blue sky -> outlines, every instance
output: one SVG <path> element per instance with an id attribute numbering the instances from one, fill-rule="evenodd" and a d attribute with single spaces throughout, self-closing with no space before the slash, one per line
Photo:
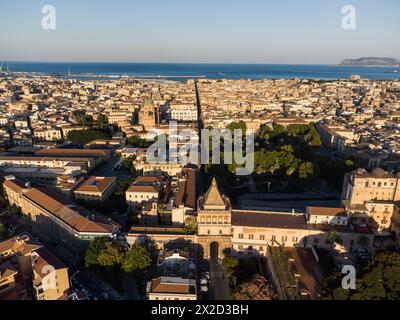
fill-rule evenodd
<path id="1" fill-rule="evenodd" d="M 366 56 L 386 56 L 400 59 L 400 0 L 195 0 L 44 0 L 0 0 L 0 61 L 45 61 L 146 62 L 255 63 L 310 64 L 339 63 L 342 59 Z M 41 28 L 41 7 L 48 4 L 54 5 L 57 11 L 57 28 L 53 31 L 46 31 Z M 341 29 L 342 5 L 353 4 L 357 10 L 357 29 L 349 31 Z"/>

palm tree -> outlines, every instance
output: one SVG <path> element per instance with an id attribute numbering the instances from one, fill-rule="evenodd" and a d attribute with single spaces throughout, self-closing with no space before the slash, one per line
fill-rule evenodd
<path id="1" fill-rule="evenodd" d="M 331 250 L 333 250 L 333 247 L 335 243 L 338 244 L 342 244 L 343 242 L 342 238 L 340 236 L 336 230 L 331 230 L 333 231 L 329 232 L 326 238 L 326 239 L 331 245 Z"/>
<path id="2" fill-rule="evenodd" d="M 363 235 L 362 235 L 358 237 L 357 241 L 357 245 L 362 248 L 368 248 L 370 244 L 369 238 L 367 236 Z"/>

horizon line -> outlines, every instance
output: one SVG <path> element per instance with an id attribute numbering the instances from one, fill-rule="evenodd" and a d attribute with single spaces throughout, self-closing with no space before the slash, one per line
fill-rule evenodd
<path id="1" fill-rule="evenodd" d="M 4 60 L 0 59 L 0 62 L 5 63 L 43 63 L 74 64 L 81 64 L 85 63 L 90 64 L 166 64 L 197 65 L 302 65 L 321 66 L 338 65 L 341 63 L 276 63 L 244 62 L 159 62 L 155 61 L 151 62 L 141 61 L 66 61 L 58 60 L 54 61 L 34 60 Z"/>
<path id="2" fill-rule="evenodd" d="M 356 60 L 357 59 L 368 58 L 389 59 L 387 58 L 396 59 L 398 58 L 386 57 L 379 57 L 365 56 L 363 57 L 351 58 L 347 58 L 343 59 L 339 62 L 331 63 L 283 63 L 257 62 L 186 62 L 172 61 L 168 62 L 154 61 L 108 61 L 100 60 L 96 61 L 80 60 L 49 60 L 14 60 L 0 59 L 1 63 L 43 63 L 76 64 L 81 64 L 85 63 L 90 64 L 151 64 L 164 64 L 199 65 L 293 65 L 327 66 L 340 66 L 344 60 L 352 59 Z"/>

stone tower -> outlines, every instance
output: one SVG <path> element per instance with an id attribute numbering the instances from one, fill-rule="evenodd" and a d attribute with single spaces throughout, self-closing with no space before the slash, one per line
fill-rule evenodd
<path id="1" fill-rule="evenodd" d="M 156 111 L 156 107 L 152 99 L 150 98 L 146 98 L 143 105 L 140 109 L 139 114 L 139 122 L 143 127 L 145 131 L 150 131 L 155 127 L 156 123 L 156 116 L 157 112 Z"/>
<path id="2" fill-rule="evenodd" d="M 230 248 L 230 244 L 232 232 L 231 223 L 231 205 L 229 199 L 221 195 L 215 178 L 213 178 L 212 183 L 209 189 L 203 197 L 199 198 L 198 209 L 198 242 L 203 248 L 205 257 L 213 259 L 221 258 L 225 248 Z"/>

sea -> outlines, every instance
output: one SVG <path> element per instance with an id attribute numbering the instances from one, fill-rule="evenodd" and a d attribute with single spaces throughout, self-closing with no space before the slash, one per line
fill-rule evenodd
<path id="1" fill-rule="evenodd" d="M 233 80 L 244 79 L 258 80 L 263 79 L 291 79 L 295 78 L 304 79 L 324 80 L 347 79 L 352 75 L 357 75 L 372 80 L 389 80 L 400 79 L 400 68 L 323 65 L 243 64 L 191 64 L 169 63 L 84 63 L 52 62 L 2 62 L 2 70 L 17 73 L 48 75 L 56 75 L 62 77 L 68 77 L 80 79 L 111 79 L 126 78 L 174 80 L 182 81 L 190 79 L 206 78 L 211 79 L 229 79 Z"/>

